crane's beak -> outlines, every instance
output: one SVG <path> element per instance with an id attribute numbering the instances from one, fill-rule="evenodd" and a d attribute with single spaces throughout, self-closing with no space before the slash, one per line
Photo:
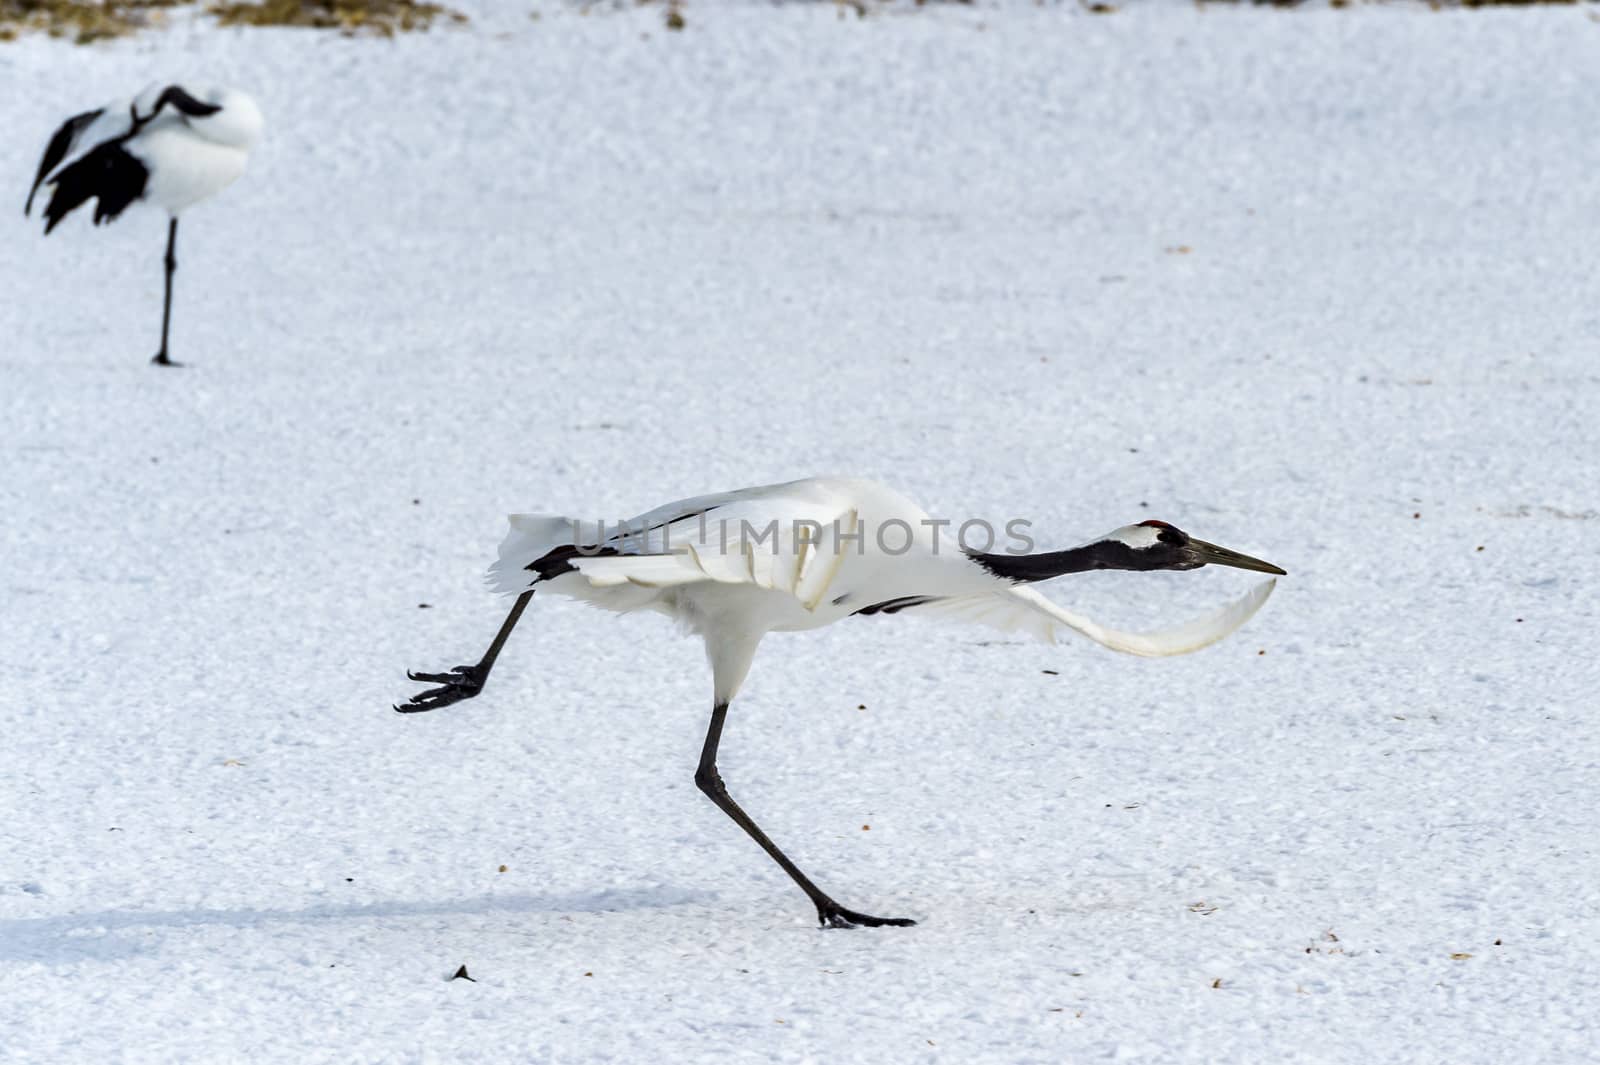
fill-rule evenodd
<path id="1" fill-rule="evenodd" d="M 1271 563 L 1196 539 L 1191 538 L 1188 545 L 1198 560 L 1203 564 L 1218 565 L 1277 575 L 1286 575 L 1286 571 Z"/>

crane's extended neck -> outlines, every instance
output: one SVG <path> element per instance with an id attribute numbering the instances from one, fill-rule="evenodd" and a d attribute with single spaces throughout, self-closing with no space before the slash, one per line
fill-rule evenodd
<path id="1" fill-rule="evenodd" d="M 1062 551 L 1020 555 L 969 552 L 969 556 L 996 577 L 1019 582 L 1035 582 L 1075 573 L 1110 569 L 1144 571 L 1169 568 L 1168 559 L 1152 556 L 1150 552 L 1137 550 L 1117 540 L 1102 540 Z"/>
<path id="2" fill-rule="evenodd" d="M 1142 571 L 1169 570 L 1186 571 L 1212 564 L 1284 576 L 1284 570 L 1272 563 L 1193 538 L 1166 522 L 1148 521 L 1121 528 L 1093 542 L 1063 551 L 1023 555 L 968 553 L 971 558 L 996 577 L 1017 582 L 1036 582 L 1067 574 L 1098 570 L 1121 570 Z"/>

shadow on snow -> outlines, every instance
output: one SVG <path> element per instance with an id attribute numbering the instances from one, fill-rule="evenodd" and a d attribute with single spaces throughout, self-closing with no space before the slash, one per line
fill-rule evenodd
<path id="1" fill-rule="evenodd" d="M 547 895 L 489 895 L 446 902 L 380 902 L 360 904 L 315 906 L 297 910 L 248 909 L 203 909 L 156 911 L 116 910 L 29 919 L 0 919 L 0 961 L 23 961 L 50 964 L 114 960 L 147 953 L 160 944 L 149 934 L 137 936 L 137 930 L 182 930 L 212 926 L 242 928 L 279 923 L 292 924 L 371 919 L 504 913 L 602 913 L 665 908 L 710 900 L 710 893 L 663 887 Z"/>

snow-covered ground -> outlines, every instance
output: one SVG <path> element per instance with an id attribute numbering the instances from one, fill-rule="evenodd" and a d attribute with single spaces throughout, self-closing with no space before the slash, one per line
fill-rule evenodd
<path id="1" fill-rule="evenodd" d="M 252 89 L 269 123 L 250 175 L 183 225 L 173 352 L 193 369 L 155 371 L 164 219 L 137 212 L 98 232 L 80 217 L 46 240 L 17 215 L 0 250 L 0 1060 L 24 1062 L 1159 1061 L 1572 1062 L 1600 1055 L 1600 710 L 1596 709 L 1600 411 L 1600 25 L 1587 8 L 1441 13 L 1418 6 L 1287 12 L 1155 5 L 1104 16 L 1026 5 L 845 17 L 834 6 L 689 6 L 684 33 L 664 33 L 661 8 L 581 13 L 483 2 L 471 27 L 386 42 L 194 24 L 87 50 L 32 37 L 0 47 L 6 183 L 20 205 L 40 149 L 61 117 L 159 78 L 205 76 Z M 701 651 L 657 617 L 613 618 L 563 601 L 536 602 L 482 699 L 411 719 L 388 708 L 417 689 L 402 672 L 472 660 L 503 616 L 480 578 L 512 509 L 619 517 L 679 496 L 826 471 L 882 478 L 944 516 L 1029 517 L 1052 547 L 1152 516 L 1287 567 L 1275 598 L 1239 636 L 1193 657 L 1153 662 L 894 617 L 769 639 L 728 725 L 722 772 L 751 813 L 846 905 L 919 918 L 916 929 L 822 933 L 801 893 L 691 783 L 711 695 Z M 1179 619 L 1241 591 L 1250 575 L 1213 572 L 1068 578 L 1051 595 L 1126 628 Z"/>

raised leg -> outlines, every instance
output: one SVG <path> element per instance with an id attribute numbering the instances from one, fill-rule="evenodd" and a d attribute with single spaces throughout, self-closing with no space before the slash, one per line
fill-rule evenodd
<path id="1" fill-rule="evenodd" d="M 864 926 L 911 926 L 916 922 L 906 918 L 880 918 L 845 909 L 815 885 L 772 841 L 730 796 L 719 773 L 715 762 L 728 705 L 718 702 L 713 711 L 695 781 L 698 787 L 773 858 L 808 896 L 817 908 L 819 921 L 824 927 L 841 928 Z"/>
<path id="2" fill-rule="evenodd" d="M 169 222 L 169 237 L 164 261 L 165 271 L 165 288 L 161 344 L 159 352 L 151 360 L 153 364 L 176 367 L 183 365 L 170 359 L 168 352 L 168 341 L 172 296 L 173 276 L 176 268 L 175 245 L 178 221 L 174 216 Z"/>
<path id="3" fill-rule="evenodd" d="M 446 673 L 428 673 L 408 671 L 407 676 L 411 680 L 442 685 L 416 694 L 406 704 L 392 707 L 399 713 L 419 713 L 433 710 L 479 695 L 504 644 L 517 623 L 534 593 L 531 589 L 519 596 L 490 646 L 477 664 L 458 666 Z"/>

